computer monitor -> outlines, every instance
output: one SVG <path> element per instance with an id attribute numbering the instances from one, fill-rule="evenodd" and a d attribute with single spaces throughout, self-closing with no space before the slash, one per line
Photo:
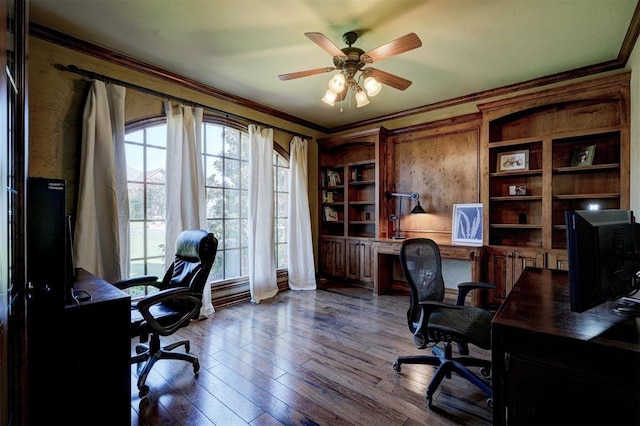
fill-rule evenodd
<path id="1" fill-rule="evenodd" d="M 640 225 L 636 223 L 632 211 L 628 210 L 570 210 L 565 212 L 567 246 L 569 266 L 569 283 L 571 312 L 583 312 L 607 301 L 619 299 L 624 296 L 628 296 L 638 290 L 640 283 L 638 276 L 640 269 Z"/>

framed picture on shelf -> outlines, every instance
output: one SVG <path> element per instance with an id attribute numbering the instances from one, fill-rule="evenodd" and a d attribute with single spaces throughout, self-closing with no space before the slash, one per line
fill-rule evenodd
<path id="1" fill-rule="evenodd" d="M 570 166 L 577 166 L 592 165 L 596 147 L 596 145 L 590 145 L 574 148 L 572 156 Z"/>
<path id="2" fill-rule="evenodd" d="M 483 204 L 479 203 L 471 204 L 454 204 L 453 209 L 453 222 L 452 243 L 456 245 L 479 246 L 483 246 Z"/>
<path id="3" fill-rule="evenodd" d="M 497 164 L 496 171 L 501 172 L 523 170 L 529 170 L 529 150 L 520 150 L 518 151 L 514 151 L 502 153 L 499 153 L 497 157 Z"/>
<path id="4" fill-rule="evenodd" d="M 327 222 L 337 222 L 338 220 L 338 212 L 333 208 L 325 205 L 324 210 L 324 220 Z"/>

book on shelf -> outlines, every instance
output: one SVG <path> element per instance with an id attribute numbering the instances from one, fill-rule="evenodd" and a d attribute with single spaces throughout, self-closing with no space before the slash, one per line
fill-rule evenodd
<path id="1" fill-rule="evenodd" d="M 323 172 L 323 185 L 329 187 L 337 186 L 341 185 L 341 179 L 339 173 L 335 171 L 331 170 L 327 170 Z"/>
<path id="2" fill-rule="evenodd" d="M 337 222 L 338 220 L 338 214 L 337 210 L 332 207 L 326 206 L 324 208 L 324 220 L 327 222 Z"/>
<path id="3" fill-rule="evenodd" d="M 334 195 L 333 191 L 331 191 L 323 190 L 323 203 L 334 203 Z"/>

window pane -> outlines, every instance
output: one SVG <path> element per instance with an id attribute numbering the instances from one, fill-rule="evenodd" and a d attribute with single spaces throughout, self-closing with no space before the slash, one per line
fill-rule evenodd
<path id="1" fill-rule="evenodd" d="M 276 231 L 275 236 L 277 244 L 278 243 L 286 243 L 287 241 L 286 236 L 286 232 L 287 220 L 282 218 L 278 218 L 277 220 L 276 218 Z"/>
<path id="2" fill-rule="evenodd" d="M 131 259 L 139 259 L 144 257 L 144 223 L 140 222 L 131 222 L 129 232 L 130 256 Z M 144 274 L 143 270 L 140 274 Z"/>
<path id="3" fill-rule="evenodd" d="M 275 198 L 276 202 L 276 216 L 279 217 L 283 218 L 287 216 L 288 212 L 288 194 L 284 193 L 277 193 Z"/>
<path id="4" fill-rule="evenodd" d="M 212 156 L 205 157 L 205 162 L 204 169 L 206 185 L 208 186 L 212 186 L 223 187 L 223 161 L 222 157 Z"/>
<path id="5" fill-rule="evenodd" d="M 219 218 L 223 218 L 223 189 L 209 188 L 206 190 L 207 198 L 207 218 L 212 219 Z"/>
<path id="6" fill-rule="evenodd" d="M 211 154 L 219 156 L 223 155 L 223 128 L 219 126 L 210 124 L 206 124 L 205 129 L 205 136 L 206 142 L 205 147 L 205 151 L 207 154 Z"/>
<path id="7" fill-rule="evenodd" d="M 241 259 L 242 263 L 241 268 L 241 272 L 242 276 L 246 276 L 249 275 L 249 252 L 248 248 L 242 248 L 241 251 Z"/>
<path id="8" fill-rule="evenodd" d="M 161 125 L 156 125 L 146 128 L 147 144 L 160 147 L 166 147 L 166 140 L 167 136 L 166 127 L 166 123 Z"/>
<path id="9" fill-rule="evenodd" d="M 240 191 L 236 190 L 230 190 L 226 189 L 228 190 L 224 190 L 224 218 L 240 218 Z"/>
<path id="10" fill-rule="evenodd" d="M 250 153 L 249 144 L 250 141 L 248 133 L 244 132 L 243 132 L 241 136 L 241 158 L 244 160 L 248 162 Z"/>
<path id="11" fill-rule="evenodd" d="M 162 262 L 164 265 L 165 231 L 165 226 L 164 222 L 148 222 L 147 231 L 147 257 L 162 256 Z"/>
<path id="12" fill-rule="evenodd" d="M 226 127 L 224 137 L 225 135 L 224 146 L 224 155 L 229 158 L 240 158 L 240 131 Z"/>
<path id="13" fill-rule="evenodd" d="M 277 269 L 282 269 L 286 268 L 288 263 L 287 260 L 287 244 L 278 244 L 277 247 Z"/>
<path id="14" fill-rule="evenodd" d="M 225 159 L 224 164 L 224 177 L 225 187 L 230 188 L 240 188 L 240 161 L 236 160 Z"/>
<path id="15" fill-rule="evenodd" d="M 148 267 L 147 274 L 155 276 L 161 281 L 165 273 L 164 257 L 161 258 L 153 258 L 149 259 L 148 263 Z"/>
<path id="16" fill-rule="evenodd" d="M 225 233 L 224 237 L 225 243 L 225 250 L 232 248 L 240 248 L 240 231 L 239 227 L 240 225 L 240 220 L 231 220 L 227 219 L 225 222 Z"/>
<path id="17" fill-rule="evenodd" d="M 128 183 L 128 187 L 129 209 L 130 220 L 140 220 L 144 219 L 144 184 L 140 183 Z"/>
<path id="18" fill-rule="evenodd" d="M 147 188 L 147 218 L 150 220 L 163 220 L 165 212 L 165 186 L 156 184 L 149 184 Z"/>
<path id="19" fill-rule="evenodd" d="M 147 148 L 146 175 L 146 180 L 152 182 L 161 183 L 165 182 L 166 153 L 166 149 L 154 148 Z"/>
<path id="20" fill-rule="evenodd" d="M 225 250 L 225 278 L 231 278 L 240 276 L 240 250 Z"/>
<path id="21" fill-rule="evenodd" d="M 125 152 L 127 167 L 127 180 L 144 181 L 144 162 L 143 164 L 144 156 L 143 151 L 144 147 L 139 145 L 127 144 L 125 146 Z M 138 133 L 142 132 L 135 132 Z"/>
<path id="22" fill-rule="evenodd" d="M 225 247 L 223 235 L 224 229 L 223 224 L 224 226 L 224 220 L 208 220 L 208 231 L 212 233 L 218 240 L 218 251 L 223 250 Z"/>
<path id="23" fill-rule="evenodd" d="M 248 219 L 241 219 L 241 246 L 246 247 L 248 247 L 249 243 L 249 224 Z"/>
<path id="24" fill-rule="evenodd" d="M 288 181 L 289 169 L 287 168 L 278 167 L 276 170 L 277 182 L 276 188 L 275 188 L 277 191 L 288 192 Z"/>
<path id="25" fill-rule="evenodd" d="M 212 281 L 216 281 L 224 279 L 224 266 L 225 252 L 219 250 L 217 253 L 209 276 Z"/>
<path id="26" fill-rule="evenodd" d="M 144 130 L 140 129 L 142 130 L 133 131 L 126 134 L 126 142 L 143 143 L 144 141 Z"/>

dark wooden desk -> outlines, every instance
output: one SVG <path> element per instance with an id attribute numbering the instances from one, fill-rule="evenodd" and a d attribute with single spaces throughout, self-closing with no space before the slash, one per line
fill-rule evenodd
<path id="1" fill-rule="evenodd" d="M 568 285 L 568 274 L 564 271 L 541 269 L 526 269 L 496 314 L 492 323 L 492 341 L 494 424 L 640 424 L 640 319 L 616 315 L 612 310 L 614 303 L 610 302 L 583 313 L 570 312 Z"/>
<path id="2" fill-rule="evenodd" d="M 34 332 L 29 347 L 29 385 L 28 424 L 129 425 L 131 415 L 131 342 L 128 329 L 130 324 L 130 296 L 107 282 L 79 268 L 73 290 L 83 290 L 91 294 L 91 300 L 69 303 L 63 308 L 36 306 L 32 327 Z"/>

